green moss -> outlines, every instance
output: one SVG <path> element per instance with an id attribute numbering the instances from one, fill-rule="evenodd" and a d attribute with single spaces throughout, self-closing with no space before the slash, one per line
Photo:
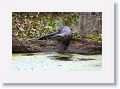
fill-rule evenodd
<path id="1" fill-rule="evenodd" d="M 89 39 L 97 41 L 101 41 L 102 40 L 102 36 L 99 34 L 93 34 L 81 35 L 78 33 L 73 33 L 72 36 L 74 38 L 84 38 L 82 37 Z"/>
<path id="2" fill-rule="evenodd" d="M 93 35 L 95 34 L 89 34 L 85 36 L 87 37 L 85 38 L 93 40 L 100 41 L 102 40 L 102 36 L 98 34 Z"/>
<path id="3" fill-rule="evenodd" d="M 78 33 L 73 33 L 72 36 L 74 38 L 80 38 L 80 34 Z"/>

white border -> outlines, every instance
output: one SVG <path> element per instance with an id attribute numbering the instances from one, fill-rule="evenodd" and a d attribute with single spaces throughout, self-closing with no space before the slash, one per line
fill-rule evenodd
<path id="1" fill-rule="evenodd" d="M 14 0 L 10 1 L 8 0 L 4 0 L 0 2 L 0 43 L 1 41 L 0 48 L 0 54 L 1 58 L 0 65 L 1 76 L 0 81 L 4 83 L 114 83 L 114 5 L 112 1 L 112 0 L 65 0 L 64 1 L 60 0 L 41 0 L 43 1 L 37 0 Z M 15 11 L 20 12 L 102 12 L 102 20 L 103 18 L 102 26 L 103 44 L 102 42 L 103 47 L 102 62 L 102 71 L 92 72 L 94 71 L 85 72 L 81 71 L 77 72 L 13 72 L 11 68 L 12 51 L 12 30 L 11 32 L 12 24 L 12 12 L 17 12 Z"/>

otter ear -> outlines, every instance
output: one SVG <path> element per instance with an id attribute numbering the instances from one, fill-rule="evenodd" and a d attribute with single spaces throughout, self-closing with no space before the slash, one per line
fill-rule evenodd
<path id="1" fill-rule="evenodd" d="M 58 30 L 61 29 L 62 26 L 60 26 L 59 25 Z"/>
<path id="2" fill-rule="evenodd" d="M 63 28 L 63 26 L 59 26 L 58 31 L 61 31 Z"/>

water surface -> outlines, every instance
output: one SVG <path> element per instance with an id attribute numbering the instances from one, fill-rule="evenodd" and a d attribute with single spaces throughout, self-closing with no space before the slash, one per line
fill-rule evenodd
<path id="1" fill-rule="evenodd" d="M 12 59 L 12 66 L 14 70 L 25 71 L 100 71 L 102 67 L 102 55 L 88 55 L 72 54 L 64 54 L 53 52 L 44 52 L 40 53 L 27 53 L 13 54 Z"/>

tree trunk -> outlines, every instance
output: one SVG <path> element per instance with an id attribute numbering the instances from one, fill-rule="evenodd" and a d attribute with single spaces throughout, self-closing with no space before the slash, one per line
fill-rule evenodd
<path id="1" fill-rule="evenodd" d="M 78 29 L 81 35 L 92 34 L 101 34 L 102 32 L 102 13 L 100 12 L 81 12 L 80 15 L 80 20 L 79 24 Z"/>

